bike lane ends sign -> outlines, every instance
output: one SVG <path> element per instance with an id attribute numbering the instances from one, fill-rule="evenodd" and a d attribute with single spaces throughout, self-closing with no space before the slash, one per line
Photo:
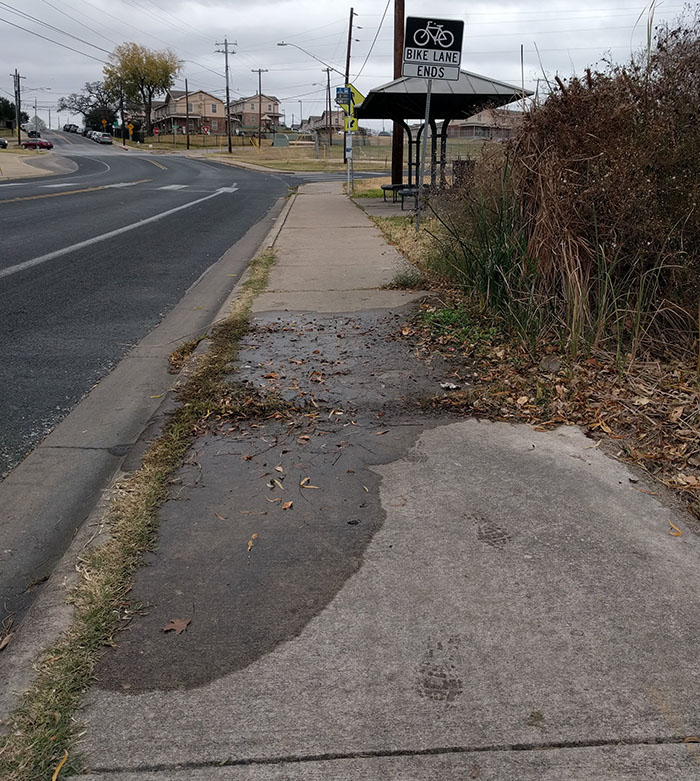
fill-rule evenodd
<path id="1" fill-rule="evenodd" d="M 404 76 L 443 80 L 458 80 L 460 75 L 461 53 L 464 25 L 464 21 L 416 17 L 406 17 L 405 44 L 403 53 L 402 74 Z"/>

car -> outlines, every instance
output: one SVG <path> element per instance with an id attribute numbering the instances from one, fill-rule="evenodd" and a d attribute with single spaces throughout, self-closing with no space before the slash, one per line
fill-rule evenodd
<path id="1" fill-rule="evenodd" d="M 28 130 L 27 134 L 29 138 L 39 138 L 41 137 L 41 133 L 37 130 Z"/>
<path id="2" fill-rule="evenodd" d="M 24 149 L 52 149 L 53 145 L 51 142 L 44 139 L 38 138 L 31 138 L 26 140 L 22 141 L 21 146 Z"/>
<path id="3" fill-rule="evenodd" d="M 112 144 L 113 142 L 112 137 L 109 133 L 99 132 L 95 134 L 94 139 L 97 143 L 104 144 Z"/>
<path id="4" fill-rule="evenodd" d="M 8 147 L 7 140 L 4 138 L 0 137 L 0 149 L 7 149 Z"/>

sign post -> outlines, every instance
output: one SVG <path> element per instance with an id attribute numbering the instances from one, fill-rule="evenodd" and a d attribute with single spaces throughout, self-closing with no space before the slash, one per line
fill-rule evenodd
<path id="1" fill-rule="evenodd" d="M 460 75 L 461 54 L 464 26 L 464 21 L 415 17 L 407 17 L 405 32 L 402 71 L 402 76 L 426 78 L 426 102 L 421 155 L 421 161 L 416 199 L 416 232 L 420 230 L 420 207 L 423 192 L 428 129 L 430 120 L 430 105 L 433 80 L 458 80 Z"/>
<path id="2" fill-rule="evenodd" d="M 335 102 L 342 108 L 345 113 L 344 123 L 346 134 L 345 156 L 347 163 L 347 194 L 350 198 L 353 184 L 352 170 L 353 172 L 352 150 L 353 142 L 352 138 L 353 132 L 359 129 L 358 121 L 355 112 L 355 106 L 363 102 L 364 97 L 351 83 L 345 86 L 336 88 Z"/>

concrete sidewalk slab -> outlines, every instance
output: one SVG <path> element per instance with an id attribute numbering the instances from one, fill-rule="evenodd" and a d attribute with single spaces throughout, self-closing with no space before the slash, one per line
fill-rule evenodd
<path id="1" fill-rule="evenodd" d="M 302 188 L 279 235 L 279 261 L 271 275 L 272 291 L 261 296 L 230 378 L 252 395 L 278 394 L 297 411 L 229 423 L 198 439 L 161 510 L 160 544 L 136 578 L 132 598 L 147 607 L 106 655 L 87 703 L 84 744 L 93 779 L 447 779 L 554 779 L 689 778 L 700 775 L 700 745 L 683 739 L 700 735 L 700 669 L 697 664 L 697 638 L 700 633 L 700 539 L 626 467 L 601 453 L 578 428 L 535 433 L 530 427 L 425 413 L 420 400 L 437 392 L 449 368 L 441 359 L 422 361 L 399 333 L 411 309 L 381 309 L 420 295 L 364 288 L 337 291 L 337 267 L 305 266 L 294 252 L 293 232 L 317 210 L 316 225 L 306 228 L 322 243 L 326 209 L 337 224 L 367 218 L 333 186 Z M 191 617 L 191 625 L 179 637 L 161 630 L 170 620 Z M 378 284 L 385 270 L 363 264 L 363 285 Z M 669 536 L 669 520 L 685 531 L 682 537 Z"/>

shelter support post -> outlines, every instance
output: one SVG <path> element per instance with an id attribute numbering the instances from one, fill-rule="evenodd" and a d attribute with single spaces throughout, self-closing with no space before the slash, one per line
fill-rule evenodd
<path id="1" fill-rule="evenodd" d="M 437 132 L 437 127 L 435 119 L 431 117 L 430 121 L 431 135 L 431 188 L 436 188 L 437 180 L 437 143 L 438 139 Z"/>
<path id="2" fill-rule="evenodd" d="M 447 129 L 451 118 L 445 118 L 443 121 L 440 136 L 440 188 L 445 189 L 447 182 L 446 176 L 447 154 Z"/>

